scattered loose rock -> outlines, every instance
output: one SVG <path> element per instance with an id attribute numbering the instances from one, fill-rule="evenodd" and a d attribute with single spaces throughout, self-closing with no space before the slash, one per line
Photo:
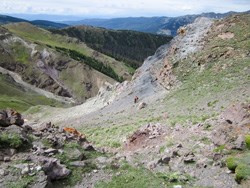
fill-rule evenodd
<path id="1" fill-rule="evenodd" d="M 164 138 L 164 134 L 166 133 L 166 128 L 162 125 L 158 123 L 156 124 L 148 124 L 144 126 L 143 126 L 138 130 L 133 133 L 127 140 L 125 143 L 125 148 L 129 150 L 134 150 L 144 148 L 146 149 L 147 146 L 154 145 L 161 142 Z"/>
<path id="2" fill-rule="evenodd" d="M 142 109 L 146 107 L 148 105 L 144 102 L 141 102 L 138 107 L 138 109 Z"/>
<path id="3" fill-rule="evenodd" d="M 234 33 L 230 32 L 226 32 L 226 33 L 219 34 L 218 37 L 224 40 L 227 39 L 235 38 L 234 37 Z"/>
<path id="4" fill-rule="evenodd" d="M 160 163 L 165 164 L 169 164 L 169 163 L 171 159 L 171 157 L 167 156 L 163 156 L 159 161 Z"/>
<path id="5" fill-rule="evenodd" d="M 5 176 L 9 173 L 5 170 L 3 169 L 0 169 L 0 176 Z"/>
<path id="6" fill-rule="evenodd" d="M 245 136 L 241 135 L 239 135 L 235 142 L 235 144 L 234 148 L 239 150 L 243 150 L 246 146 L 245 140 Z"/>
<path id="7" fill-rule="evenodd" d="M 82 161 L 74 161 L 70 163 L 71 166 L 78 167 L 85 167 L 86 166 L 86 162 Z"/>
<path id="8" fill-rule="evenodd" d="M 57 159 L 53 158 L 43 158 L 39 160 L 41 161 L 42 168 L 50 180 L 56 180 L 63 179 L 70 175 L 71 171 L 68 169 L 63 165 L 59 163 Z"/>

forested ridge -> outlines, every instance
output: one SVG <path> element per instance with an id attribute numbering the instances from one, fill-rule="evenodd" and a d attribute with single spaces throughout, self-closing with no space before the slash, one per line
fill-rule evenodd
<path id="1" fill-rule="evenodd" d="M 154 54 L 154 53 L 158 47 L 169 42 L 173 37 L 152 34 L 133 31 L 123 30 L 116 31 L 114 30 L 109 30 L 101 28 L 97 28 L 88 26 L 77 26 L 75 27 L 71 27 L 59 30 L 50 30 L 53 32 L 58 34 L 67 35 L 71 37 L 75 37 L 84 42 L 90 47 L 98 51 L 115 58 L 120 61 L 124 61 L 127 64 L 134 68 L 141 66 L 145 58 L 149 56 Z"/>

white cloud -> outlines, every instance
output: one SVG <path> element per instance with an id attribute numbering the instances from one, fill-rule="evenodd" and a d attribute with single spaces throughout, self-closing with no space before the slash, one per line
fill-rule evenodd
<path id="1" fill-rule="evenodd" d="M 112 0 L 45 0 L 41 1 L 27 0 L 0 0 L 0 14 L 9 13 L 9 14 L 14 13 L 49 14 L 65 14 L 69 15 L 94 16 L 105 16 L 109 17 L 122 16 L 171 16 L 188 14 L 192 14 L 204 12 L 216 12 L 239 11 L 245 11 L 250 9 L 250 0 L 181 0 Z"/>

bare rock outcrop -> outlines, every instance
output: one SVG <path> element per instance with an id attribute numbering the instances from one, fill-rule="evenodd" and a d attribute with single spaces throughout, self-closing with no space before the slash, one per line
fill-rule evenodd
<path id="1" fill-rule="evenodd" d="M 197 18 L 194 22 L 194 23 L 188 25 L 180 28 L 179 31 L 179 35 L 174 38 L 171 42 L 170 46 L 169 46 L 167 54 L 163 61 L 163 65 L 156 75 L 157 80 L 167 89 L 171 89 L 173 86 L 177 85 L 178 81 L 176 77 L 173 72 L 173 66 L 176 66 L 180 60 L 185 58 L 191 54 L 192 54 L 202 49 L 205 43 L 205 37 L 210 29 L 213 22 L 212 19 L 200 17 L 202 18 Z"/>
<path id="2" fill-rule="evenodd" d="M 0 127 L 7 127 L 11 125 L 13 125 L 22 126 L 24 123 L 24 119 L 22 118 L 21 114 L 14 110 L 10 109 L 8 110 L 1 110 L 0 113 Z"/>

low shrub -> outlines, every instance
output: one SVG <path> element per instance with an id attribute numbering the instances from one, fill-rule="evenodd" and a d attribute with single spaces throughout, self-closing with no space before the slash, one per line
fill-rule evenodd
<path id="1" fill-rule="evenodd" d="M 21 137 L 19 136 L 21 135 L 16 134 L 12 134 L 4 133 L 0 135 L 0 148 L 15 148 L 15 149 L 19 148 L 23 145 L 23 141 Z"/>
<path id="2" fill-rule="evenodd" d="M 246 135 L 245 138 L 246 145 L 249 150 L 250 148 L 250 135 Z"/>
<path id="3" fill-rule="evenodd" d="M 234 171 L 235 171 L 236 168 L 238 164 L 238 161 L 233 157 L 229 157 L 228 159 L 227 157 L 226 164 L 229 170 Z"/>

